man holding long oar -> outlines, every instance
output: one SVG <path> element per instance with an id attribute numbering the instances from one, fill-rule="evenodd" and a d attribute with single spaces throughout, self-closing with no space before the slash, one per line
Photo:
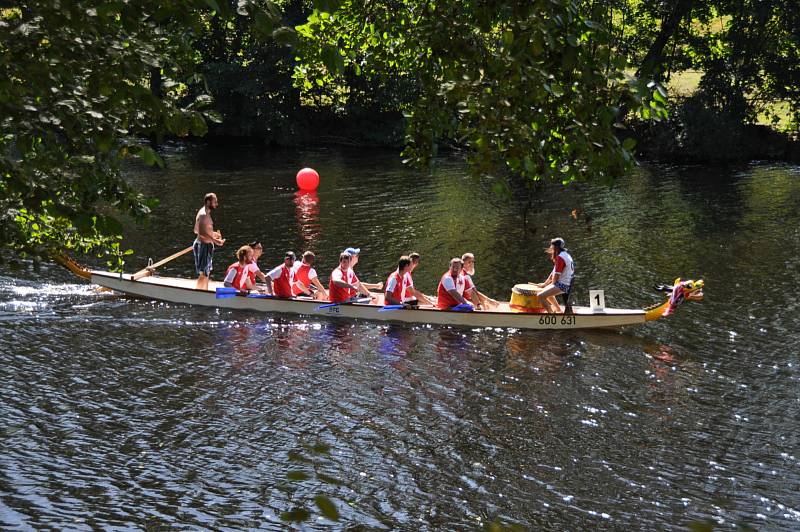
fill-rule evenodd
<path id="1" fill-rule="evenodd" d="M 195 267 L 198 277 L 195 289 L 202 290 L 208 290 L 209 277 L 212 267 L 212 258 L 215 245 L 222 246 L 226 242 L 221 237 L 221 233 L 214 230 L 213 221 L 211 214 L 218 206 L 217 194 L 209 193 L 204 196 L 204 206 L 198 210 L 195 221 L 194 232 L 197 236 L 193 245 Z"/>

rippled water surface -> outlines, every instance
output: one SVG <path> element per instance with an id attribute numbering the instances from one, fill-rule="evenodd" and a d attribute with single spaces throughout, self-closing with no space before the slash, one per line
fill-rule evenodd
<path id="1" fill-rule="evenodd" d="M 542 249 L 550 236 L 564 236 L 578 265 L 577 300 L 585 305 L 588 288 L 603 288 L 608 306 L 639 307 L 660 299 L 651 287 L 679 276 L 706 279 L 706 301 L 684 305 L 670 319 L 620 331 L 547 332 L 417 327 L 191 308 L 99 292 L 57 267 L 0 266 L 0 523 L 10 529 L 184 528 L 283 529 L 307 509 L 306 529 L 362 525 L 370 529 L 472 529 L 493 522 L 543 529 L 679 529 L 704 521 L 726 530 L 741 524 L 774 531 L 800 528 L 800 330 L 797 288 L 800 283 L 800 168 L 759 164 L 736 168 L 645 167 L 622 179 L 614 189 L 585 186 L 542 191 L 524 228 L 520 216 L 465 176 L 460 163 L 445 161 L 431 177 L 401 167 L 394 153 L 369 154 L 338 150 L 292 152 L 176 146 L 167 150 L 168 171 L 130 168 L 131 181 L 161 202 L 149 228 L 130 227 L 124 244 L 135 249 L 128 264 L 131 272 L 191 244 L 192 219 L 205 191 L 217 191 L 221 202 L 215 219 L 229 243 L 216 254 L 216 274 L 231 260 L 236 246 L 256 236 L 265 241 L 262 268 L 278 264 L 285 249 L 316 250 L 325 280 L 344 246 L 362 247 L 359 275 L 369 281 L 383 280 L 399 254 L 415 250 L 424 256 L 415 283 L 430 293 L 451 257 L 470 250 L 477 255 L 477 281 L 483 292 L 506 299 L 513 283 L 546 278 L 548 268 Z M 316 198 L 295 194 L 294 173 L 306 164 L 318 169 L 323 179 Z M 163 274 L 191 275 L 191 259 L 185 256 L 164 267 Z M 314 502 L 327 496 L 341 517 L 333 522 Z"/>

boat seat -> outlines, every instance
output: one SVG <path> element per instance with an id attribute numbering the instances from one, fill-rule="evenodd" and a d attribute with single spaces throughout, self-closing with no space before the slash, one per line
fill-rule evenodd
<path id="1" fill-rule="evenodd" d="M 572 291 L 574 285 L 575 277 L 574 270 L 573 275 L 567 291 L 561 294 L 562 298 L 563 298 L 564 314 L 572 314 L 573 312 L 572 305 L 570 300 Z"/>

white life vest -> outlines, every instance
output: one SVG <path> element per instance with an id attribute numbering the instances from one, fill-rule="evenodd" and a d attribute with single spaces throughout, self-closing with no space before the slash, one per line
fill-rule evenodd
<path id="1" fill-rule="evenodd" d="M 565 262 L 565 267 L 557 281 L 567 286 L 569 286 L 572 281 L 573 276 L 574 272 L 574 263 L 572 257 L 565 251 L 561 251 L 558 256 Z M 555 274 L 555 266 L 553 271 Z"/>

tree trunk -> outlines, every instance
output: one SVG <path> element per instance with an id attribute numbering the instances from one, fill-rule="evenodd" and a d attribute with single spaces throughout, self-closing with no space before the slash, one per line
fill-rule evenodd
<path id="1" fill-rule="evenodd" d="M 673 37 L 680 27 L 681 21 L 691 12 L 692 4 L 692 0 L 677 0 L 671 10 L 662 21 L 659 31 L 636 73 L 636 77 L 648 77 L 656 81 L 661 81 L 663 72 L 663 65 L 665 61 L 664 49 L 667 44 L 669 39 Z"/>
<path id="2" fill-rule="evenodd" d="M 151 93 L 155 98 L 160 99 L 162 98 L 162 82 L 161 69 L 158 67 L 152 67 L 150 70 L 150 87 Z M 160 142 L 159 136 L 155 132 L 150 135 L 150 144 L 153 149 L 158 149 Z"/>

